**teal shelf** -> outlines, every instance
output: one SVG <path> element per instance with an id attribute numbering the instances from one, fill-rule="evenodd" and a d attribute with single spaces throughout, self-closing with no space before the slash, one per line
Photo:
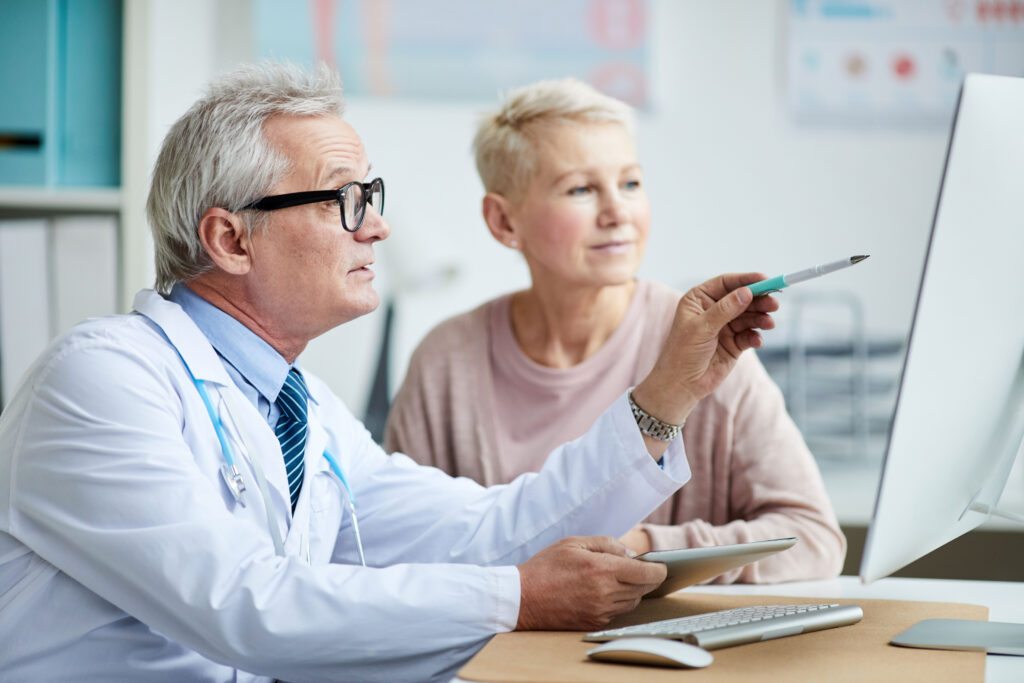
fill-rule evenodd
<path id="1" fill-rule="evenodd" d="M 122 9 L 120 0 L 0 0 L 0 119 L 0 185 L 56 187 L 115 187 L 120 184 L 121 72 Z"/>

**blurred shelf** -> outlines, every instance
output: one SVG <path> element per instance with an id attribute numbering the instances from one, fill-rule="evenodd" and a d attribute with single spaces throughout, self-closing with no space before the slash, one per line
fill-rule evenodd
<path id="1" fill-rule="evenodd" d="M 120 188 L 80 188 L 70 187 L 42 188 L 38 187 L 0 186 L 0 210 L 6 215 L 18 214 L 31 215 L 59 213 L 117 213 L 121 212 L 122 196 Z"/>
<path id="2" fill-rule="evenodd" d="M 809 341 L 802 345 L 802 351 L 810 356 L 825 357 L 847 358 L 854 353 L 855 345 L 848 340 L 834 341 Z M 866 354 L 870 357 L 876 357 L 899 356 L 904 351 L 904 344 L 902 340 L 892 339 L 866 339 L 864 346 Z M 776 344 L 757 349 L 757 354 L 764 362 L 769 363 L 773 361 L 786 361 L 792 352 L 788 344 Z"/>

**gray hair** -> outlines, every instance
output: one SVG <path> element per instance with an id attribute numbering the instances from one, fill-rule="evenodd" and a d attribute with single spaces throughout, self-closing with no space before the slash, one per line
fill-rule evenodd
<path id="1" fill-rule="evenodd" d="M 205 95 L 174 123 L 164 140 L 156 163 L 146 206 L 155 244 L 156 290 L 166 293 L 177 281 L 189 280 L 213 267 L 198 237 L 199 220 L 208 209 L 218 206 L 242 216 L 245 227 L 251 232 L 264 225 L 266 214 L 241 208 L 264 195 L 290 171 L 290 162 L 266 140 L 262 124 L 276 115 L 321 116 L 342 116 L 344 105 L 340 76 L 324 64 L 312 72 L 290 64 L 265 62 L 236 69 L 213 82 Z"/>
<path id="2" fill-rule="evenodd" d="M 603 94 L 587 84 L 572 78 L 542 81 L 516 89 L 505 97 L 498 110 L 486 114 L 480 121 L 473 143 L 477 169 L 486 191 L 514 197 L 524 192 L 536 168 L 537 144 L 539 138 L 555 124 L 566 122 L 608 122 L 621 124 L 630 135 L 634 135 L 634 117 L 632 108 L 624 102 Z"/>

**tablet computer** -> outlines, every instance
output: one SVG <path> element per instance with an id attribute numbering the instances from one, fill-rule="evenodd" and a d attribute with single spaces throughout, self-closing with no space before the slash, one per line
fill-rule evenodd
<path id="1" fill-rule="evenodd" d="M 791 547 L 798 541 L 795 537 L 709 547 L 654 551 L 639 555 L 636 559 L 664 563 L 668 568 L 668 575 L 664 582 L 656 589 L 646 594 L 645 598 L 660 597 L 684 588 L 712 578 L 727 571 L 754 562 Z"/>

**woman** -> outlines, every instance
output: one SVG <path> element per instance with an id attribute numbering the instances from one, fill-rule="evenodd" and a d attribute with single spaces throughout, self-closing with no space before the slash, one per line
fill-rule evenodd
<path id="1" fill-rule="evenodd" d="M 655 282 L 636 279 L 649 231 L 649 206 L 635 149 L 631 108 L 580 82 L 568 79 L 536 83 L 514 92 L 499 110 L 481 121 L 474 143 L 478 170 L 484 183 L 483 216 L 496 241 L 522 253 L 531 274 L 531 288 L 499 298 L 440 324 L 420 344 L 393 405 L 386 431 L 385 448 L 414 454 L 421 462 L 488 484 L 505 483 L 524 471 L 537 471 L 553 446 L 582 435 L 605 407 L 649 373 L 667 336 L 681 294 Z M 785 410 L 782 395 L 753 354 L 744 354 L 728 378 L 689 415 L 682 433 L 693 479 L 679 492 L 621 540 L 636 551 L 717 545 L 792 536 L 800 540 L 791 550 L 718 577 L 717 582 L 769 582 L 830 577 L 840 573 L 846 546 L 811 453 Z"/>

